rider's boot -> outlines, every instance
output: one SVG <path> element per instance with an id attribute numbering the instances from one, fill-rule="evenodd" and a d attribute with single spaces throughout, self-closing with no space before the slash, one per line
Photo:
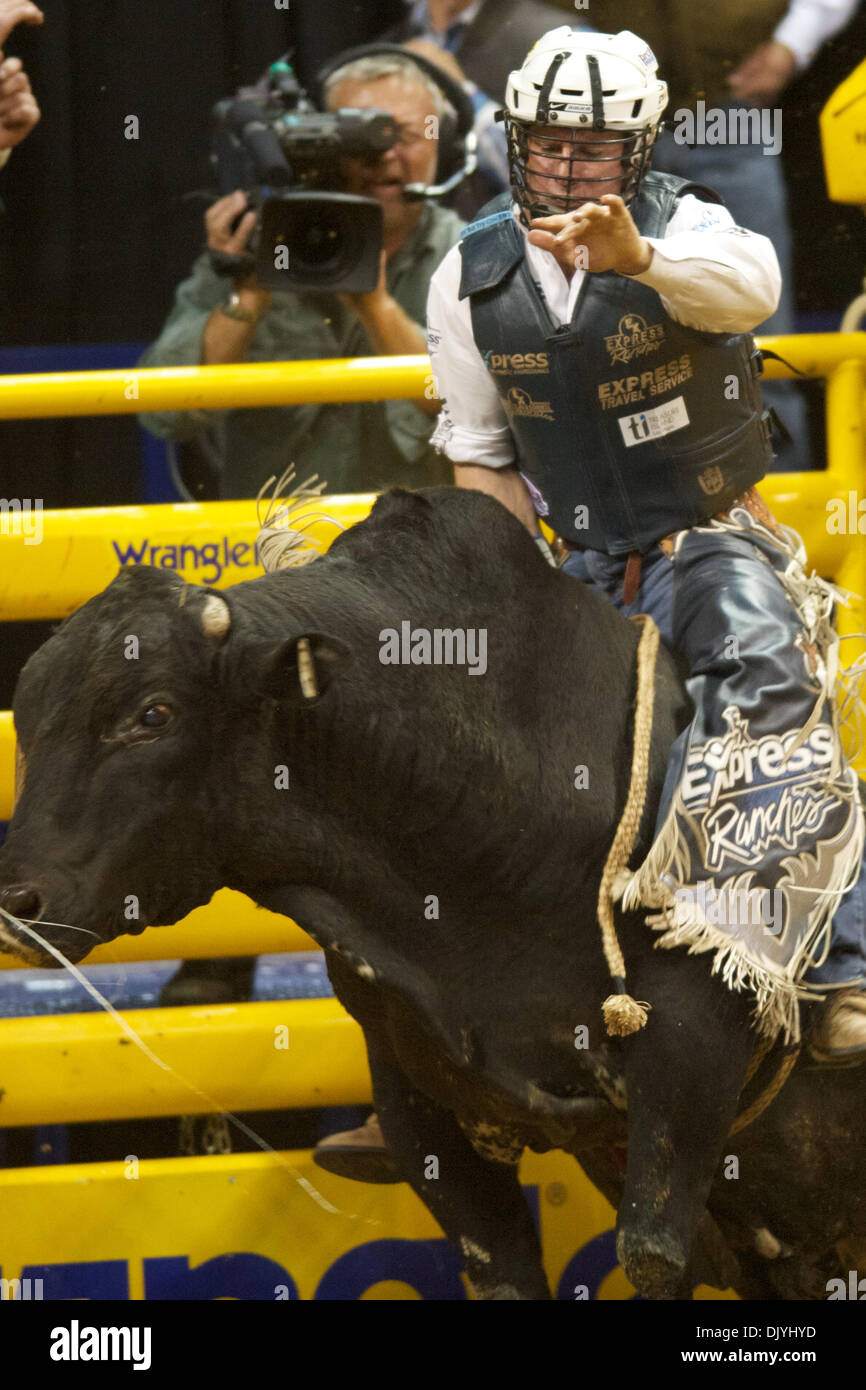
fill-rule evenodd
<path id="1" fill-rule="evenodd" d="M 371 1114 L 362 1128 L 328 1136 L 317 1144 L 313 1154 L 314 1161 L 320 1167 L 339 1176 L 368 1183 L 389 1184 L 402 1181 L 403 1177 L 393 1156 L 388 1148 L 375 1114 Z"/>
<path id="2" fill-rule="evenodd" d="M 823 1007 L 810 1041 L 810 1053 L 814 1060 L 825 1065 L 842 1066 L 851 1066 L 866 1062 L 866 993 L 855 988 L 840 991 Z"/>

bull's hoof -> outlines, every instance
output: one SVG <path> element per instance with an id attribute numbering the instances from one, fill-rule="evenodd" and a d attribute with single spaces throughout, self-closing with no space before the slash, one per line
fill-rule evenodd
<path id="1" fill-rule="evenodd" d="M 473 1295 L 476 1301 L 551 1301 L 551 1295 L 542 1272 L 539 1268 L 537 1278 L 528 1277 L 519 1282 L 495 1281 L 478 1273 L 468 1272 Z"/>
<path id="2" fill-rule="evenodd" d="M 691 1299 L 691 1288 L 686 1276 L 687 1262 L 680 1246 L 674 1241 L 658 1234 L 642 1237 L 636 1232 L 620 1229 L 617 1238 L 617 1257 L 627 1277 L 642 1297 L 653 1300 Z"/>

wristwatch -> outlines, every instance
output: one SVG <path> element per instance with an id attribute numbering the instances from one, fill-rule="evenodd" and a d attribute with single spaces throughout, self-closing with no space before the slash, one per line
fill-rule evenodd
<path id="1" fill-rule="evenodd" d="M 247 324 L 256 324 L 261 316 L 260 312 L 254 309 L 244 308 L 237 292 L 233 291 L 225 302 L 219 306 L 221 314 L 235 321 Z"/>

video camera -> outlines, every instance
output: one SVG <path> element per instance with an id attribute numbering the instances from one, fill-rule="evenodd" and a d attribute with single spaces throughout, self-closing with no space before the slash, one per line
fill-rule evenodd
<path id="1" fill-rule="evenodd" d="M 397 142 L 397 131 L 393 118 L 382 110 L 345 108 L 328 114 L 317 111 L 300 85 L 285 57 L 272 65 L 261 83 L 219 103 L 214 108 L 215 126 L 212 157 L 221 196 L 240 188 L 247 190 L 248 206 L 259 213 L 245 261 L 261 283 L 269 289 L 370 292 L 377 285 L 383 236 L 382 210 L 376 199 L 329 191 L 340 184 L 339 157 L 346 154 L 374 160 Z M 237 274 L 238 258 L 211 253 L 224 274 Z"/>

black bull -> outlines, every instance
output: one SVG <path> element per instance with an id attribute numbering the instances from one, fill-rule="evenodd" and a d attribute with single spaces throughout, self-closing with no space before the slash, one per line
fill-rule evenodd
<path id="1" fill-rule="evenodd" d="M 629 1277 L 647 1297 L 683 1297 L 700 1277 L 752 1297 L 824 1297 L 828 1277 L 843 1274 L 866 1235 L 866 1093 L 857 1070 L 821 1073 L 802 1059 L 783 1093 L 752 1127 L 729 1139 L 751 1052 L 750 1003 L 712 979 L 707 958 L 657 950 L 641 915 L 618 917 L 631 994 L 653 1004 L 646 1029 L 620 1041 L 606 1037 L 599 1005 L 611 991 L 595 915 L 599 877 L 629 790 L 638 631 L 607 604 L 546 564 L 521 526 L 491 498 L 452 489 L 390 494 L 312 566 L 243 583 L 217 597 L 153 567 L 129 568 L 64 624 L 22 671 L 14 712 L 27 775 L 0 860 L 0 905 L 74 959 L 131 928 L 129 902 L 137 899 L 140 922 L 171 924 L 226 885 L 296 920 L 324 947 L 336 994 L 364 1029 L 381 1128 L 411 1184 L 462 1254 L 479 1297 L 548 1298 L 535 1229 L 516 1177 L 520 1148 L 569 1150 L 618 1208 L 618 1255 Z M 486 672 L 472 677 L 468 665 L 382 664 L 382 631 L 410 627 L 487 632 Z M 671 740 L 689 715 L 674 663 L 662 652 L 656 673 L 654 734 L 647 801 L 633 865 L 647 852 Z M 0 942 L 36 964 L 52 964 L 12 922 L 0 914 Z"/>

